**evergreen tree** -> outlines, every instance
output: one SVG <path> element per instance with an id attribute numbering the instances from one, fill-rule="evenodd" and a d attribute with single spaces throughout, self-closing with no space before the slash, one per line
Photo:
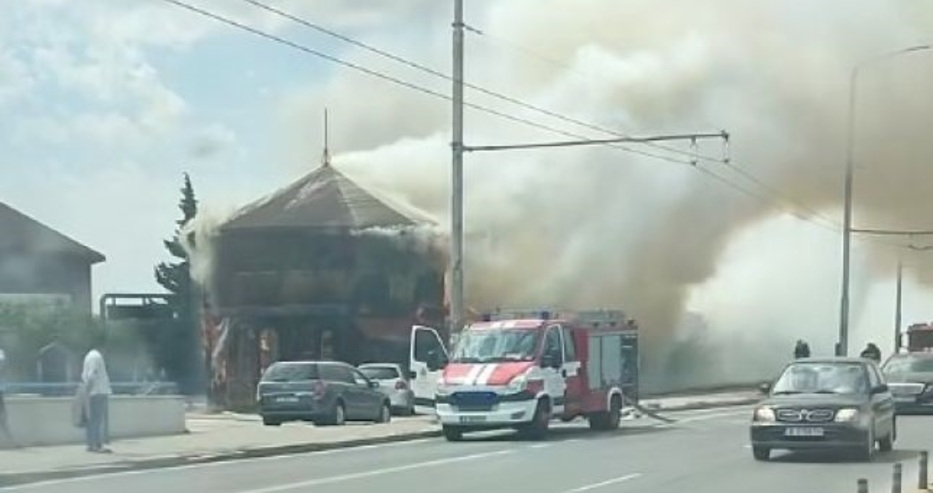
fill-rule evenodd
<path id="1" fill-rule="evenodd" d="M 173 263 L 162 262 L 155 269 L 155 276 L 158 283 L 175 296 L 174 307 L 179 315 L 186 314 L 191 301 L 191 287 L 190 262 L 187 251 L 183 248 L 180 236 L 184 228 L 197 214 L 198 204 L 189 175 L 184 173 L 184 185 L 181 189 L 182 197 L 179 203 L 179 208 L 182 213 L 182 218 L 176 221 L 177 228 L 172 239 L 163 242 L 169 253 L 180 261 Z"/>

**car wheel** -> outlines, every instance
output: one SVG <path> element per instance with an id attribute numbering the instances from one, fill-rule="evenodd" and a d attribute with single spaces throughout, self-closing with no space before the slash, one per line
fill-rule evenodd
<path id="1" fill-rule="evenodd" d="M 548 403 L 546 399 L 542 399 L 538 401 L 532 421 L 521 428 L 520 433 L 523 437 L 534 440 L 541 440 L 547 437 L 551 417 Z"/>
<path id="2" fill-rule="evenodd" d="M 442 427 L 443 434 L 446 440 L 453 442 L 461 441 L 463 437 L 463 430 L 459 428 L 446 425 Z"/>
<path id="3" fill-rule="evenodd" d="M 379 413 L 375 421 L 377 423 L 389 423 L 391 419 L 391 407 L 387 402 L 383 402 L 381 406 Z"/>
<path id="4" fill-rule="evenodd" d="M 771 450 L 765 447 L 753 446 L 752 450 L 755 460 L 762 461 L 768 461 L 770 458 Z"/>
<path id="5" fill-rule="evenodd" d="M 346 420 L 345 408 L 343 402 L 338 401 L 331 415 L 325 420 L 315 421 L 315 424 L 319 426 L 341 426 L 345 424 Z"/>

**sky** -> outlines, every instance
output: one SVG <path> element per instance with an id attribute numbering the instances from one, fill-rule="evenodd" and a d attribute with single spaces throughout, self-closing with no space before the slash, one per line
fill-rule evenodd
<path id="1" fill-rule="evenodd" d="M 862 58 L 928 40 L 933 36 L 933 9 L 908 2 L 857 0 L 841 12 L 833 1 L 641 0 L 467 0 L 467 81 L 556 113 L 634 135 L 730 130 L 729 164 L 721 142 L 700 142 L 698 164 L 689 145 L 672 144 L 669 149 L 640 148 L 664 159 L 604 147 L 467 156 L 467 287 L 472 306 L 502 303 L 627 304 L 650 325 L 676 325 L 683 310 L 697 310 L 732 341 L 748 334 L 780 334 L 780 344 L 808 336 L 828 353 L 838 318 L 839 234 L 845 96 L 849 71 Z M 20 0 L 0 2 L 0 200 L 107 255 L 108 261 L 94 269 L 94 293 L 158 291 L 151 269 L 168 256 L 160 242 L 172 235 L 183 172 L 190 173 L 206 221 L 215 223 L 234 209 L 289 183 L 320 164 L 323 112 L 329 108 L 334 164 L 365 185 L 447 221 L 450 102 L 349 68 L 204 17 L 163 0 Z M 928 80 L 933 74 L 933 56 L 917 53 L 865 74 L 860 100 L 866 118 L 860 120 L 857 222 L 868 227 L 931 228 L 922 200 L 933 171 L 917 171 L 930 152 Z M 269 0 L 266 4 L 445 73 L 449 72 L 451 2 L 434 0 Z M 450 82 L 392 61 L 239 0 L 189 0 L 190 4 L 328 55 L 442 95 L 450 92 Z M 855 245 L 853 288 L 854 345 L 889 337 L 893 316 L 893 249 L 861 239 Z M 473 143 L 515 143 L 569 137 L 471 109 L 467 112 L 466 139 Z M 467 101 L 517 118 L 591 138 L 607 134 L 470 90 Z M 905 320 L 933 319 L 926 307 L 928 260 L 910 255 L 905 294 Z"/>

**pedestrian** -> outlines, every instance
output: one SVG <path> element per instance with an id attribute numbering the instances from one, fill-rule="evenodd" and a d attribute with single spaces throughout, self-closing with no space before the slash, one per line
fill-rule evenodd
<path id="1" fill-rule="evenodd" d="M 796 343 L 794 351 L 794 355 L 795 359 L 808 358 L 811 354 L 809 345 L 802 339 L 798 339 Z"/>
<path id="2" fill-rule="evenodd" d="M 103 337 L 96 337 L 84 359 L 82 375 L 82 383 L 86 396 L 86 422 L 85 426 L 87 450 L 90 452 L 103 453 L 111 452 L 104 447 L 108 434 L 106 429 L 108 421 L 109 397 L 112 392 L 110 381 L 104 358 L 101 352 L 104 342 Z"/>
<path id="3" fill-rule="evenodd" d="M 881 359 L 881 352 L 877 345 L 873 343 L 869 342 L 866 347 L 861 353 L 860 356 L 862 358 L 875 360 L 875 361 L 880 363 Z"/>

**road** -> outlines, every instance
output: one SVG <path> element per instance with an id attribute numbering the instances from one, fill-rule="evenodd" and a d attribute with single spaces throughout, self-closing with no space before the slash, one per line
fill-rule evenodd
<path id="1" fill-rule="evenodd" d="M 933 446 L 933 417 L 899 417 L 899 440 L 895 452 L 877 455 L 872 465 L 818 456 L 780 455 L 768 463 L 755 462 L 747 445 L 747 427 L 750 407 L 676 414 L 677 425 L 656 425 L 646 420 L 629 421 L 617 433 L 593 434 L 582 424 L 563 425 L 555 429 L 551 439 L 541 443 L 516 441 L 510 436 L 485 436 L 455 444 L 436 439 L 317 453 L 125 473 L 12 487 L 5 491 L 41 493 L 163 493 L 167 491 L 189 491 L 201 493 L 359 493 L 376 491 L 449 493 L 507 491 L 516 493 L 657 492 L 725 493 L 730 492 L 782 493 L 811 491 L 852 492 L 858 477 L 868 477 L 873 491 L 890 491 L 891 463 L 903 461 L 905 492 L 911 492 L 917 477 L 917 451 Z"/>

